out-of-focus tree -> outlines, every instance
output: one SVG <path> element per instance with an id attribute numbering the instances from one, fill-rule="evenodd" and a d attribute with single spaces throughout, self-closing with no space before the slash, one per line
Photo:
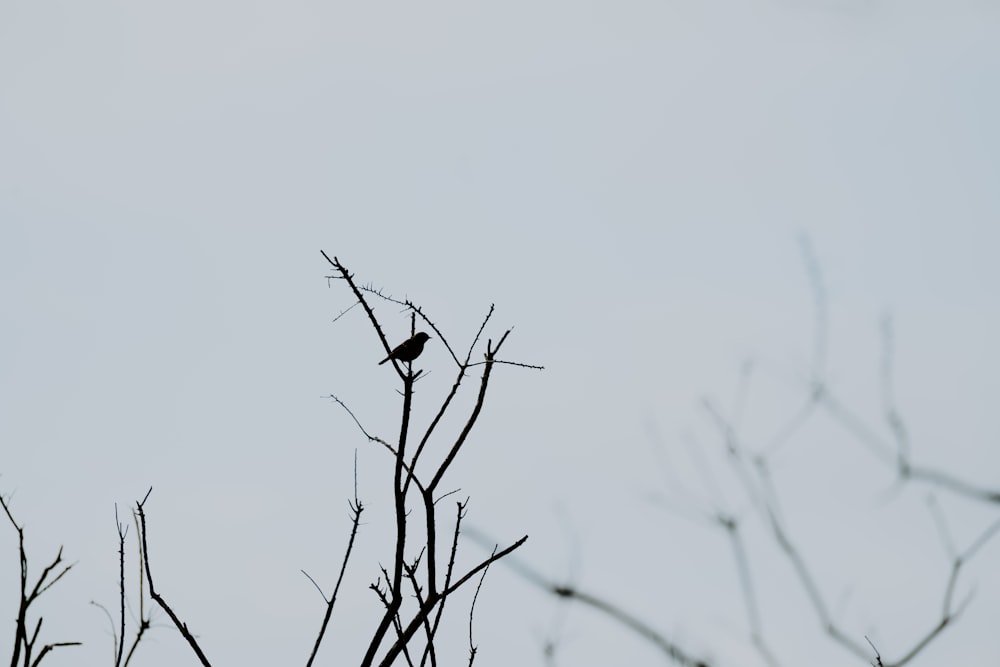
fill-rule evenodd
<path id="1" fill-rule="evenodd" d="M 788 632 L 767 624 L 763 609 L 775 586 L 762 584 L 755 576 L 761 565 L 780 557 L 783 577 L 802 594 L 786 603 L 803 605 L 795 614 L 812 616 L 827 645 L 852 656 L 844 663 L 900 667 L 911 662 L 961 618 L 974 600 L 962 576 L 970 562 L 978 557 L 1000 531 L 1000 488 L 984 488 L 936 467 L 921 464 L 914 454 L 910 431 L 894 396 L 894 339 L 892 321 L 887 314 L 881 324 L 880 423 L 868 423 L 838 391 L 827 369 L 828 301 L 820 266 L 807 239 L 800 244 L 816 314 L 811 366 L 803 380 L 799 399 L 786 407 L 765 435 L 747 436 L 742 426 L 756 371 L 753 362 L 747 362 L 740 371 L 734 399 L 729 404 L 707 397 L 700 401 L 702 415 L 715 443 L 687 441 L 683 444 L 693 464 L 685 467 L 686 473 L 695 472 L 695 479 L 678 474 L 662 439 L 654 443 L 664 463 L 664 487 L 634 500 L 660 506 L 670 517 L 685 517 L 723 534 L 730 547 L 737 586 L 732 590 L 733 602 L 744 608 L 746 639 L 764 666 L 789 664 L 783 655 L 781 637 Z M 892 497 L 905 493 L 926 494 L 928 513 L 938 531 L 929 538 L 940 541 L 951 563 L 938 581 L 920 581 L 900 594 L 923 600 L 928 587 L 941 589 L 936 608 L 927 609 L 932 622 L 912 633 L 906 645 L 880 645 L 876 629 L 862 630 L 843 621 L 825 592 L 831 586 L 821 579 L 786 516 L 788 505 L 815 499 L 798 496 L 787 499 L 780 491 L 782 477 L 806 475 L 806 471 L 785 465 L 784 457 L 808 440 L 808 427 L 820 419 L 839 426 L 839 445 L 867 450 L 872 465 L 883 467 L 887 487 L 862 491 L 853 479 L 840 479 L 844 515 L 833 528 L 844 529 L 860 519 L 849 514 L 847 499 L 862 492 Z M 687 667 L 735 667 L 687 638 L 674 637 L 652 618 L 615 602 L 613 597 L 598 592 L 601 582 L 577 583 L 572 575 L 550 576 L 521 559 L 506 562 L 519 575 L 564 603 L 586 607 L 652 645 L 669 661 Z M 947 496 L 998 509 L 973 538 L 956 546 L 937 497 Z M 565 627 L 561 624 L 545 640 L 545 660 L 556 665 Z M 664 591 L 664 606 L 683 610 L 686 601 Z M 657 575 L 643 569 L 641 586 L 656 589 Z M 838 580 L 850 580 L 851 572 L 845 568 Z M 689 548 L 670 539 L 671 549 Z M 891 520 L 884 528 L 887 535 L 894 530 Z M 871 547 L 855 540 L 858 551 Z M 697 576 L 712 579 L 704 571 Z M 896 556 L 905 561 L 907 552 Z"/>

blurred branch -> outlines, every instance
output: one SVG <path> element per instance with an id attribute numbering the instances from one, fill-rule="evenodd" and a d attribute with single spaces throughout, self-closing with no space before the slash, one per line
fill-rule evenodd
<path id="1" fill-rule="evenodd" d="M 517 558 L 512 558 L 505 561 L 506 566 L 525 581 L 556 597 L 580 603 L 598 612 L 608 619 L 632 631 L 655 647 L 667 657 L 683 667 L 709 667 L 709 662 L 695 658 L 678 644 L 670 639 L 637 616 L 626 611 L 605 599 L 568 584 L 557 584 Z M 493 541 L 477 531 L 471 533 L 471 538 L 482 547 L 488 547 Z"/>
<path id="2" fill-rule="evenodd" d="M 932 468 L 913 464 L 908 457 L 908 444 L 902 447 L 898 442 L 895 453 L 893 447 L 840 401 L 829 391 L 824 391 L 821 397 L 821 403 L 831 417 L 854 436 L 863 445 L 876 454 L 881 461 L 895 467 L 898 478 L 904 482 L 909 480 L 920 481 L 949 491 L 957 495 L 971 499 L 993 504 L 1000 504 L 1000 489 L 991 489 L 975 485 L 946 472 Z M 901 433 L 905 433 L 905 425 L 899 415 L 893 415 L 893 421 L 898 423 L 896 430 Z"/>
<path id="3" fill-rule="evenodd" d="M 815 317 L 811 382 L 817 386 L 824 384 L 826 375 L 826 365 L 828 350 L 829 322 L 828 301 L 820 263 L 817 258 L 810 239 L 808 235 L 801 235 L 799 239 L 800 251 L 813 297 L 814 317 Z"/>
<path id="4" fill-rule="evenodd" d="M 884 427 L 874 428 L 859 417 L 838 398 L 828 383 L 829 312 L 828 297 L 820 265 L 807 236 L 800 238 L 800 249 L 811 291 L 815 325 L 809 375 L 802 396 L 768 437 L 759 438 L 760 446 L 752 450 L 741 440 L 740 423 L 749 394 L 750 363 L 743 364 L 730 415 L 725 414 L 716 401 L 706 399 L 701 402 L 721 441 L 721 453 L 754 515 L 769 529 L 770 536 L 788 562 L 794 583 L 804 592 L 823 632 L 835 643 L 860 659 L 870 659 L 869 645 L 837 623 L 801 548 L 795 543 L 782 516 L 777 491 L 771 477 L 771 463 L 817 415 L 828 415 L 880 461 L 895 468 L 899 481 L 919 480 L 960 496 L 1000 504 L 1000 490 L 982 488 L 941 470 L 912 464 L 912 440 L 893 393 L 894 339 L 891 318 L 882 321 L 881 403 Z M 724 503 L 722 491 L 707 466 L 697 466 L 702 482 L 693 492 L 684 479 L 675 474 L 663 445 L 655 450 L 664 468 L 665 483 L 673 495 L 680 491 L 687 506 L 679 513 L 724 530 L 732 552 L 752 642 L 765 663 L 775 666 L 779 660 L 766 641 L 758 589 L 754 585 L 751 557 L 741 530 L 745 520 L 737 512 L 718 510 Z M 914 658 L 963 612 L 970 598 L 955 606 L 953 601 L 962 567 L 1000 531 L 1000 521 L 990 525 L 964 552 L 956 554 L 947 537 L 943 539 L 951 559 L 940 619 L 894 662 L 886 661 L 875 651 L 879 666 L 900 667 Z M 670 653 L 675 647 L 641 620 L 602 600 L 579 592 L 575 587 L 557 585 L 515 560 L 507 563 L 526 579 L 554 596 L 586 603 Z M 947 528 L 939 512 L 934 515 L 942 535 L 947 536 Z"/>
<path id="5" fill-rule="evenodd" d="M 921 479 L 965 496 L 996 502 L 998 494 L 978 488 L 936 470 L 912 466 L 910 462 L 910 444 L 909 433 L 896 405 L 893 389 L 893 337 L 891 321 L 887 316 L 882 322 L 882 408 L 892 441 L 886 441 L 834 397 L 823 380 L 827 338 L 826 296 L 819 267 L 808 244 L 803 242 L 803 251 L 813 292 L 817 318 L 811 386 L 807 399 L 757 456 L 747 457 L 742 451 L 734 422 L 726 418 L 709 401 L 704 404 L 719 430 L 727 458 L 748 496 L 769 525 L 775 541 L 789 561 L 800 585 L 806 594 L 825 633 L 857 657 L 868 658 L 868 650 L 835 622 L 805 559 L 790 537 L 780 515 L 777 492 L 771 481 L 768 460 L 785 441 L 809 419 L 818 404 L 883 462 L 895 463 L 900 480 Z M 890 667 L 901 667 L 922 651 L 966 606 L 968 599 L 955 611 L 952 607 L 953 592 L 963 564 L 1000 530 L 1000 522 L 992 525 L 962 554 L 954 557 L 944 597 L 941 619 L 899 659 L 885 663 L 877 653 L 878 664 Z M 762 648 L 761 627 L 753 590 L 748 584 L 750 579 L 747 555 L 733 544 L 754 644 Z M 943 517 L 937 512 L 936 518 L 947 549 L 953 554 Z M 736 523 L 720 517 L 720 523 L 731 536 L 736 534 Z M 762 650 L 765 660 L 773 664 L 773 654 Z M 748 457 L 753 460 L 753 468 L 748 467 Z"/>

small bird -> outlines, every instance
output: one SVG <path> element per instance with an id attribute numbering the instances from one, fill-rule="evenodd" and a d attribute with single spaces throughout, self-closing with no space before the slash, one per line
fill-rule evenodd
<path id="1" fill-rule="evenodd" d="M 419 332 L 393 349 L 389 355 L 378 364 L 381 365 L 392 359 L 404 362 L 410 362 L 416 359 L 422 352 L 426 341 L 432 337 L 423 332 Z"/>

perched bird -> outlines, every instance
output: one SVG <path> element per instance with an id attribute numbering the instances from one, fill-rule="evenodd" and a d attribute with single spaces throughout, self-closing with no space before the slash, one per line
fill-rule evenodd
<path id="1" fill-rule="evenodd" d="M 423 332 L 419 332 L 393 349 L 389 355 L 378 364 L 381 365 L 392 359 L 404 362 L 410 362 L 416 359 L 422 352 L 426 341 L 432 337 Z"/>

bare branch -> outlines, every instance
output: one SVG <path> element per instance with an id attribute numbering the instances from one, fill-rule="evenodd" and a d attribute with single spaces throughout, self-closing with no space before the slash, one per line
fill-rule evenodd
<path id="1" fill-rule="evenodd" d="M 330 621 L 339 590 L 342 583 L 360 525 L 360 520 L 364 507 L 358 498 L 357 481 L 357 451 L 355 451 L 354 474 L 354 502 L 349 504 L 352 514 L 352 527 L 348 543 L 346 548 L 338 578 L 331 596 L 327 602 L 326 608 L 323 620 L 311 653 L 307 661 L 307 667 L 311 667 L 315 659 Z M 323 595 L 322 591 L 317 583 L 307 574 L 303 572 Z"/>
<path id="2" fill-rule="evenodd" d="M 450 554 L 445 574 L 444 590 L 450 587 L 453 576 L 456 559 L 462 520 L 465 516 L 468 499 L 464 502 L 456 503 L 456 517 Z M 437 632 L 447 600 L 443 599 L 437 609 L 432 626 L 435 634 Z"/>
<path id="3" fill-rule="evenodd" d="M 358 427 L 368 440 L 373 442 L 377 442 L 391 448 L 385 440 L 376 436 L 371 435 L 364 427 L 353 412 L 343 401 L 331 393 L 328 397 L 333 400 L 342 407 L 352 418 Z"/>
<path id="4" fill-rule="evenodd" d="M 138 567 L 139 603 L 139 613 L 136 619 L 138 626 L 136 634 L 123 663 L 123 667 L 127 667 L 135 653 L 136 649 L 148 630 L 152 627 L 150 617 L 145 616 L 145 598 L 144 593 L 145 577 L 142 536 L 137 512 L 133 508 L 132 516 L 135 527 L 135 534 L 137 543 L 138 555 L 137 563 Z"/>
<path id="5" fill-rule="evenodd" d="M 509 334 L 511 330 L 507 330 L 503 335 L 494 349 L 492 341 L 488 341 L 486 357 L 488 363 L 483 373 L 480 388 L 476 403 L 465 426 L 453 445 L 451 449 L 439 467 L 432 480 L 428 485 L 428 490 L 433 491 L 441 480 L 468 436 L 476 422 L 483 406 L 489 381 L 493 366 L 492 361 Z"/>
<path id="6" fill-rule="evenodd" d="M 883 667 L 883 662 L 882 664 L 881 656 L 875 646 L 868 637 L 866 634 L 865 638 L 866 640 L 872 648 L 875 653 L 876 658 L 875 667 Z"/>
<path id="7" fill-rule="evenodd" d="M 332 260 L 324 251 L 320 250 L 323 257 L 340 273 L 340 277 L 348 284 L 354 293 L 358 301 L 362 306 L 367 314 L 371 323 L 384 347 L 386 353 L 389 354 L 392 350 L 384 333 L 371 308 L 365 299 L 362 293 L 354 282 L 352 274 L 342 265 L 335 256 Z M 393 365 L 397 368 L 397 372 L 402 373 L 394 361 Z"/>
<path id="8" fill-rule="evenodd" d="M 469 660 L 469 667 L 472 667 L 476 655 L 478 651 L 478 647 L 474 644 L 473 635 L 473 622 L 475 607 L 485 577 L 489 569 L 489 564 L 483 569 L 482 574 L 476 588 L 470 608 L 469 615 L 469 649 L 470 653 Z M 493 551 L 491 557 L 495 556 L 497 547 L 495 546 Z"/>
<path id="9" fill-rule="evenodd" d="M 396 642 L 389 650 L 383 660 L 379 663 L 380 667 L 390 667 L 417 630 L 423 624 L 424 620 L 441 599 L 453 593 L 469 580 L 492 563 L 502 558 L 515 550 L 527 541 L 527 535 L 513 544 L 482 562 L 467 573 L 451 586 L 440 593 L 434 594 L 429 594 L 424 604 L 410 622 L 403 630 Z"/>
<path id="10" fill-rule="evenodd" d="M 139 516 L 142 547 L 146 573 L 146 579 L 149 586 L 150 595 L 168 615 L 176 628 L 181 634 L 204 667 L 212 667 L 192 633 L 155 589 L 149 565 L 149 556 L 146 521 L 144 506 L 152 490 L 150 488 L 143 500 L 136 503 L 136 510 Z"/>
<path id="11" fill-rule="evenodd" d="M 37 666 L 49 652 L 58 647 L 82 645 L 80 642 L 60 642 L 45 645 L 32 662 L 31 658 L 39 635 L 43 618 L 38 619 L 30 638 L 27 631 L 28 623 L 27 618 L 31 607 L 41 595 L 68 573 L 75 563 L 63 567 L 57 574 L 53 575 L 62 562 L 62 546 L 50 564 L 43 569 L 30 593 L 28 591 L 28 558 L 25 543 L 24 527 L 17 523 L 6 499 L 0 494 L 0 504 L 18 535 L 19 562 L 20 568 L 18 614 L 15 623 L 15 636 L 12 650 L 11 667 L 17 667 L 22 650 L 24 654 L 24 665 Z"/>

